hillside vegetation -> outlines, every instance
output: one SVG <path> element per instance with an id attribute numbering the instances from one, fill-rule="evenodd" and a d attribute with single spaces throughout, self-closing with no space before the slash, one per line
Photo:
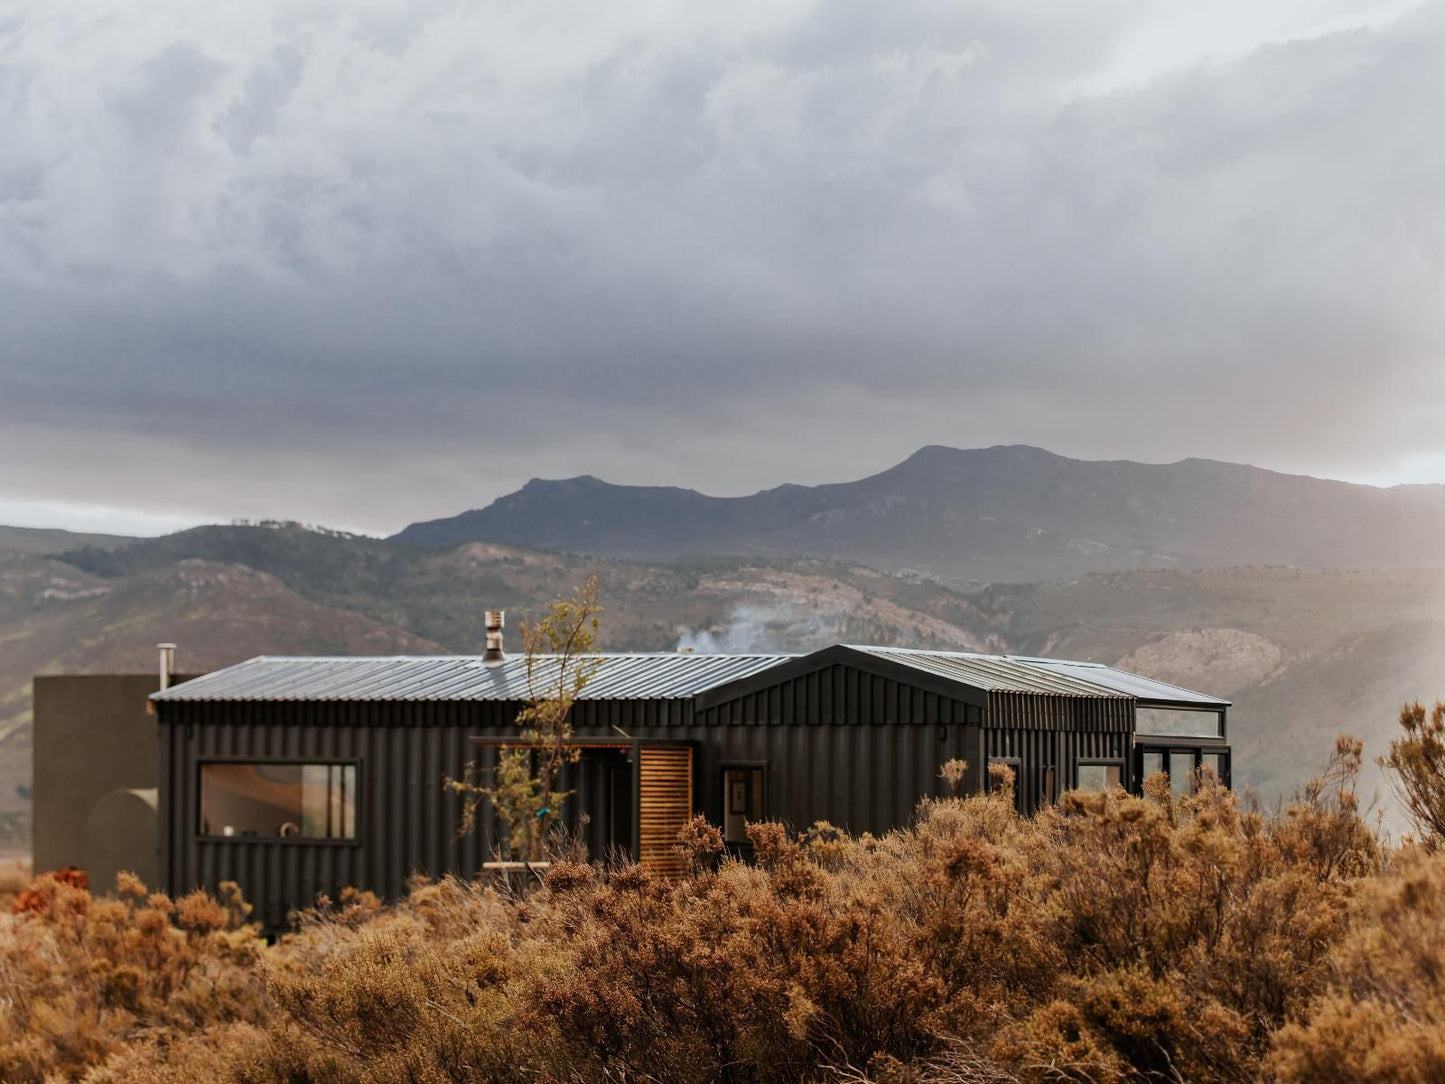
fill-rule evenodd
<path id="1" fill-rule="evenodd" d="M 28 831 L 17 817 L 29 806 L 25 795 L 30 779 L 31 680 L 35 674 L 65 672 L 147 672 L 155 669 L 155 642 L 170 640 L 186 645 L 181 667 L 204 671 L 265 652 L 328 653 L 437 652 L 439 644 L 355 612 L 312 602 L 268 574 L 242 565 L 187 559 L 132 576 L 110 579 L 89 573 L 70 564 L 32 554 L 0 551 L 0 828 L 9 827 L 8 843 L 28 847 Z M 0 851 L 6 850 L 7 833 L 0 831 Z"/>
<path id="2" fill-rule="evenodd" d="M 1260 814 L 1217 786 L 1174 800 L 1160 775 L 1144 797 L 1074 794 L 1028 821 L 1015 814 L 1006 779 L 992 796 L 925 801 L 912 827 L 858 840 L 821 824 L 796 837 L 774 824 L 750 825 L 757 864 L 720 859 L 720 833 L 698 820 L 678 840 L 692 872 L 668 882 L 629 865 L 597 867 L 562 849 L 541 887 L 522 897 L 467 881 L 420 882 L 394 907 L 354 894 L 299 917 L 297 931 L 271 947 L 260 942 L 235 891 L 170 900 L 123 876 L 111 900 L 48 876 L 16 897 L 16 914 L 0 919 L 0 1079 L 19 1082 L 67 1078 L 134 1084 L 439 1081 L 715 1084 L 955 1084 L 959 1082 L 1430 1082 L 1445 1074 L 1445 858 L 1381 846 L 1357 813 L 1358 745 L 1342 741 L 1330 769 L 1279 815 Z"/>
<path id="3" fill-rule="evenodd" d="M 54 556 L 0 551 L 0 818 L 23 812 L 29 775 L 29 682 L 36 672 L 150 671 L 156 641 L 178 641 L 182 669 L 202 671 L 265 653 L 477 652 L 484 606 L 508 609 L 512 626 L 597 568 L 606 614 L 601 647 L 616 650 L 808 650 L 836 642 L 863 642 L 1071 657 L 1107 662 L 1234 699 L 1230 725 L 1236 783 L 1258 787 L 1272 801 L 1302 782 L 1306 770 L 1295 753 L 1345 729 L 1367 741 L 1366 794 L 1381 790 L 1369 759 L 1381 752 L 1402 701 L 1438 695 L 1445 648 L 1445 570 L 1328 571 L 1275 568 L 1101 573 L 1055 584 L 998 585 L 965 593 L 919 575 L 807 560 L 697 559 L 669 564 L 645 564 L 545 553 L 483 543 L 436 549 L 293 527 L 208 527 L 110 549 L 86 546 Z"/>
<path id="4" fill-rule="evenodd" d="M 30 774 L 30 684 L 35 673 L 146 672 L 155 667 L 154 643 L 167 640 L 180 644 L 179 666 L 190 673 L 209 670 L 261 654 L 471 653 L 481 650 L 483 607 L 508 609 L 513 627 L 598 565 L 607 611 L 603 648 L 670 651 L 695 630 L 699 649 L 727 649 L 738 634 L 739 613 L 746 614 L 746 639 L 764 639 L 798 649 L 822 646 L 836 639 L 911 643 L 926 646 L 984 645 L 969 629 L 978 624 L 965 597 L 920 579 L 806 561 L 762 568 L 739 562 L 650 566 L 558 556 L 478 543 L 443 551 L 420 551 L 389 542 L 289 526 L 206 527 L 111 550 L 90 545 L 52 557 L 0 549 L 0 781 L 0 851 L 5 845 L 4 817 L 24 811 Z"/>

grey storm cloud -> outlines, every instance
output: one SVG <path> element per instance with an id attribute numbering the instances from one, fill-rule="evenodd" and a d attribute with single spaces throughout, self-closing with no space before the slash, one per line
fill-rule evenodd
<path id="1" fill-rule="evenodd" d="M 1445 10 L 1435 4 L 1406 8 L 1297 5 L 1261 21 L 1257 5 L 1222 5 L 1217 52 L 1152 37 L 1198 5 L 784 0 L 736 5 L 529 3 L 114 5 L 35 0 L 0 18 L 0 497 L 305 518 L 381 530 L 481 503 L 533 475 L 588 473 L 735 492 L 781 481 L 838 479 L 877 470 L 923 443 L 1035 442 L 1069 454 L 1163 459 L 1195 454 L 1358 476 L 1444 453 L 1445 152 L 1435 115 L 1445 96 Z"/>

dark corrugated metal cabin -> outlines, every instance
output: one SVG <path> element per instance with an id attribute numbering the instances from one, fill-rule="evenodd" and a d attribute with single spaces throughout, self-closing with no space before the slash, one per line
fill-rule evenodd
<path id="1" fill-rule="evenodd" d="M 569 821 L 596 857 L 617 850 L 663 872 L 674 868 L 673 837 L 699 811 L 722 828 L 730 845 L 745 850 L 745 823 L 767 817 L 802 828 L 822 819 L 853 832 L 881 832 L 908 822 L 920 798 L 945 792 L 938 771 L 950 758 L 967 760 L 966 792 L 986 785 L 988 763 L 1003 762 L 1016 772 L 1019 807 L 1027 813 L 1072 787 L 1137 786 L 1144 774 L 1163 769 L 1179 789 L 1204 765 L 1229 781 L 1224 701 L 1092 663 L 840 645 L 806 655 L 608 654 L 572 710 L 581 759 L 567 771 Z M 462 801 L 442 781 L 493 763 L 529 693 L 523 659 L 488 665 L 481 657 L 313 658 L 261 657 L 155 694 L 161 741 L 161 866 L 170 892 L 236 880 L 268 926 L 281 926 L 288 911 L 352 885 L 395 897 L 411 874 L 475 873 L 495 853 L 499 827 L 484 808 L 473 833 L 458 839 Z"/>

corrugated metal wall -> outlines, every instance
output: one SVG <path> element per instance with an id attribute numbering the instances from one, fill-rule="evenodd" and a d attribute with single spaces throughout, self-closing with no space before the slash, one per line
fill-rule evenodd
<path id="1" fill-rule="evenodd" d="M 708 708 L 700 714 L 699 721 L 707 725 L 748 724 L 792 725 L 797 724 L 881 725 L 904 724 L 961 724 L 968 720 L 968 704 L 899 681 L 841 665 L 833 665 Z"/>
<path id="2" fill-rule="evenodd" d="M 1077 698 L 1044 694 L 1004 693 L 992 692 L 988 694 L 985 725 L 1021 729 L 1132 732 L 1134 728 L 1135 701 L 1122 697 L 1105 697 Z"/>
<path id="3" fill-rule="evenodd" d="M 496 739 L 515 736 L 515 703 L 440 702 L 162 703 L 163 871 L 173 893 L 235 879 L 269 925 L 280 925 L 288 911 L 352 885 L 396 897 L 410 874 L 475 873 L 490 856 L 499 831 L 484 803 L 474 833 L 457 839 L 463 800 L 443 787 L 443 776 L 461 777 L 468 763 L 493 764 Z M 578 703 L 573 720 L 577 738 L 626 746 L 640 741 L 693 747 L 693 808 L 721 823 L 723 767 L 732 764 L 765 764 L 765 815 L 801 829 L 821 819 L 851 831 L 880 833 L 909 821 L 920 798 L 944 793 L 938 770 L 950 758 L 965 758 L 972 766 L 964 788 L 977 789 L 986 757 L 1018 756 L 1025 765 L 1021 788 L 1041 796 L 1044 766 L 1054 764 L 1065 787 L 1080 756 L 1125 756 L 1133 710 L 1129 701 L 1064 701 L 1049 697 L 991 698 L 985 709 L 849 667 L 835 666 L 706 708 L 694 721 L 691 701 L 602 701 Z M 199 837 L 199 763 L 211 758 L 353 761 L 358 764 L 359 838 L 355 842 Z M 597 856 L 610 838 L 625 838 L 635 852 L 637 826 L 618 814 L 618 803 L 635 810 L 635 793 L 617 793 L 635 750 L 613 748 L 569 768 L 563 787 L 580 791 L 566 806 L 572 825 L 585 814 L 584 838 Z"/>
<path id="4" fill-rule="evenodd" d="M 197 704 L 162 708 L 163 825 L 163 867 L 171 892 L 183 892 L 200 885 L 214 890 L 221 881 L 237 880 L 268 925 L 280 923 L 289 909 L 312 902 L 320 892 L 333 897 L 348 884 L 397 896 L 412 872 L 476 871 L 491 852 L 487 844 L 496 834 L 488 816 L 468 838 L 457 839 L 463 800 L 443 787 L 443 776 L 456 778 L 485 753 L 470 740 L 503 705 L 407 705 L 419 718 L 411 725 L 397 725 L 396 705 L 374 704 Z M 198 835 L 200 763 L 217 758 L 302 761 L 355 761 L 358 765 L 358 840 L 348 841 L 258 838 L 204 839 Z"/>
<path id="5" fill-rule="evenodd" d="M 1126 787 L 1129 775 L 1127 764 L 1131 736 L 1124 732 L 1112 732 L 989 728 L 985 730 L 986 756 L 989 760 L 1018 761 L 1010 766 L 1016 771 L 1020 810 L 1026 813 L 1033 812 L 1047 802 L 1055 801 L 1061 792 L 1073 786 L 1078 762 L 1090 760 L 1120 760 Z M 1050 789 L 1050 769 L 1053 769 L 1051 794 Z"/>
<path id="6" fill-rule="evenodd" d="M 983 756 L 989 760 L 1014 761 L 1020 810 L 1029 814 L 1074 785 L 1076 767 L 1081 760 L 1120 760 L 1126 788 L 1129 780 L 1128 760 L 1132 737 L 1135 704 L 1132 700 L 1117 698 L 1078 699 L 1047 695 L 990 693 L 986 707 Z"/>

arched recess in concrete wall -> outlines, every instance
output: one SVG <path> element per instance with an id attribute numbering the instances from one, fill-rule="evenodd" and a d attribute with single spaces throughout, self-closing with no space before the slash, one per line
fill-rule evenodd
<path id="1" fill-rule="evenodd" d="M 159 885 L 158 836 L 158 791 L 154 788 L 115 789 L 94 806 L 87 817 L 85 832 L 85 863 L 91 890 L 99 895 L 114 891 L 116 873 L 130 871 L 152 889 Z"/>

